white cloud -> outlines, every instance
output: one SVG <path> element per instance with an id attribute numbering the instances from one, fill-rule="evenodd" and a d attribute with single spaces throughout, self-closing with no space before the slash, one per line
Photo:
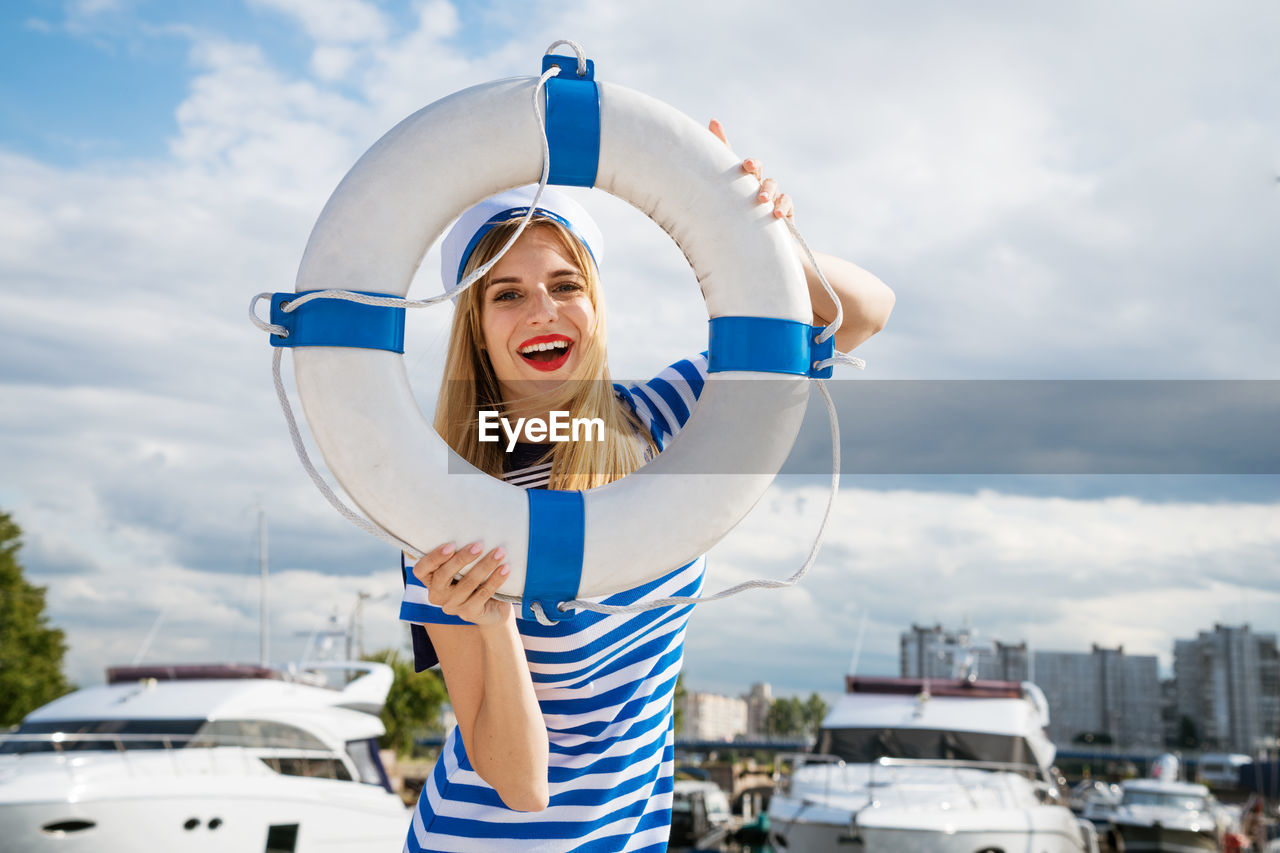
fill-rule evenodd
<path id="1" fill-rule="evenodd" d="M 358 60 L 357 54 L 348 48 L 332 46 L 318 46 L 313 53 L 312 60 L 312 70 L 319 79 L 327 81 L 334 81 L 341 80 Z"/>
<path id="2" fill-rule="evenodd" d="M 1263 109 L 1280 62 L 1266 38 L 1280 14 L 1272 3 L 1155 11 L 1094 2 L 1083 7 L 962 9 L 938 2 L 908 12 L 870 4 L 499 5 L 462 15 L 448 2 L 421 3 L 404 29 L 369 3 L 257 2 L 293 20 L 315 42 L 309 67 L 290 71 L 275 46 L 172 24 L 192 40 L 193 76 L 166 157 L 61 167 L 0 151 L 0 471 L 0 499 L 27 531 L 27 560 L 51 590 L 54 620 L 71 627 L 77 676 L 131 657 L 156 612 L 208 613 L 206 632 L 172 614 L 155 654 L 255 653 L 253 505 L 268 507 L 280 599 L 321 616 L 368 584 L 396 582 L 387 548 L 348 528 L 315 494 L 292 455 L 269 385 L 267 344 L 243 316 L 251 293 L 288 289 L 314 219 L 345 171 L 380 134 L 427 102 L 483 80 L 537 71 L 541 49 L 564 34 L 583 41 L 604 79 L 652 93 L 699 119 L 721 117 L 739 153 L 760 157 L 797 200 L 801 228 L 814 246 L 861 260 L 898 290 L 892 326 L 864 349 L 873 377 L 1275 377 L 1276 249 L 1276 116 Z M 1083 647 L 1092 640 L 1168 655 L 1168 641 L 1219 620 L 1265 622 L 1276 611 L 1274 506 L 1085 501 L 852 490 L 843 494 L 823 560 L 798 590 L 749 594 L 696 613 L 690 641 L 690 680 L 738 671 L 793 672 L 813 689 L 838 682 L 864 613 L 868 624 L 863 660 L 891 666 L 898 631 L 913 621 L 972 619 L 988 632 L 1044 648 Z M 676 247 L 623 202 L 596 201 L 610 240 L 608 280 L 615 374 L 634 379 L 704 343 L 704 308 Z M 713 585 L 800 564 L 821 497 L 803 488 L 766 499 L 756 518 L 715 551 Z M 408 368 L 428 405 L 444 319 L 415 316 Z M 390 604 L 368 622 L 398 639 Z M 281 637 L 316 619 L 287 617 L 281 604 Z M 415 287 L 436 292 L 434 256 Z"/>
<path id="3" fill-rule="evenodd" d="M 752 673 L 771 672 L 775 683 L 788 690 L 838 690 L 862 619 L 868 620 L 862 671 L 896 675 L 898 634 L 914 623 L 959 626 L 968 621 L 984 635 L 1045 650 L 1087 651 L 1091 643 L 1123 645 L 1129 653 L 1158 655 L 1164 667 L 1170 666 L 1174 639 L 1192 636 L 1219 621 L 1231 624 L 1251 622 L 1258 631 L 1280 631 L 1280 584 L 1273 578 L 1280 551 L 1276 504 L 1154 503 L 1127 498 L 1093 500 L 937 492 L 845 490 L 839 496 L 818 562 L 798 587 L 780 593 L 755 591 L 697 609 L 690 631 L 686 681 L 694 689 L 733 691 L 740 678 L 734 661 L 750 661 Z M 802 564 L 827 498 L 823 489 L 802 486 L 774 492 L 710 554 L 709 591 L 756 577 L 785 578 Z"/>
<path id="4" fill-rule="evenodd" d="M 279 12 L 295 19 L 312 38 L 318 41 L 336 43 L 379 41 L 388 36 L 389 25 L 383 13 L 373 4 L 356 0 L 251 0 L 251 4 Z"/>

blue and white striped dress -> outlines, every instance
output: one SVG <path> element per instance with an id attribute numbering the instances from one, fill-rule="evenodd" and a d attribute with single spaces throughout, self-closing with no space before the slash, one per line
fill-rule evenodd
<path id="1" fill-rule="evenodd" d="M 406 843 L 406 851 L 474 851 L 480 853 L 551 851 L 665 851 L 670 830 L 674 760 L 672 707 L 690 605 L 616 616 L 583 611 L 553 626 L 517 619 L 536 695 L 550 736 L 549 807 L 542 812 L 526 813 L 509 810 L 491 787 L 473 771 L 457 727 L 447 737 L 441 755 L 420 796 Z M 615 386 L 619 396 L 648 424 L 659 448 L 685 424 L 702 389 L 707 359 L 701 357 L 674 364 L 648 383 L 629 387 Z M 700 593 L 705 561 L 701 558 L 643 586 L 601 599 L 604 603 L 622 605 L 649 598 Z M 462 624 L 429 603 L 425 588 L 408 571 L 400 619 L 416 623 Z M 511 471 L 503 478 L 526 488 L 546 486 L 550 465 Z"/>

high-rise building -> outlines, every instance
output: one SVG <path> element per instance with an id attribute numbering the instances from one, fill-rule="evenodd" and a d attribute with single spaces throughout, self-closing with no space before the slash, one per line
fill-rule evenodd
<path id="1" fill-rule="evenodd" d="M 741 698 L 708 693 L 686 692 L 683 701 L 683 737 L 696 740 L 716 740 L 731 741 L 747 732 L 748 722 L 748 703 Z"/>
<path id="2" fill-rule="evenodd" d="M 747 708 L 747 718 L 746 733 L 748 738 L 761 738 L 767 735 L 767 723 L 769 711 L 773 702 L 770 683 L 756 683 L 751 686 L 750 693 L 744 697 Z"/>
<path id="3" fill-rule="evenodd" d="M 1157 751 L 1163 744 L 1162 707 L 1156 657 L 1125 655 L 1122 648 L 1109 649 L 1096 646 L 1088 653 L 1056 652 L 1029 652 L 1025 643 L 1009 644 L 997 640 L 977 641 L 975 632 L 967 628 L 956 632 L 939 626 L 914 626 L 901 634 L 900 670 L 903 677 L 944 678 L 971 674 L 980 679 L 1035 682 L 1045 693 L 1050 707 L 1049 737 L 1061 746 L 1072 745 L 1079 737 L 1084 743 L 1109 744 L 1123 748 Z"/>
<path id="4" fill-rule="evenodd" d="M 1010 645 L 997 641 L 980 641 L 975 632 L 967 628 L 957 631 L 946 630 L 941 625 L 921 626 L 912 624 L 911 631 L 901 633 L 900 650 L 900 672 L 903 677 L 926 678 L 945 678 L 962 677 L 971 673 L 976 678 L 1024 682 L 1029 676 L 1027 644 Z"/>
<path id="5" fill-rule="evenodd" d="M 1111 649 L 1094 645 L 1089 653 L 1044 651 L 1033 653 L 1035 681 L 1045 694 L 1050 708 L 1049 736 L 1058 746 L 1108 745 L 1131 750 L 1158 751 L 1164 744 L 1161 691 L 1156 656 L 1126 655 L 1121 647 Z"/>
<path id="6" fill-rule="evenodd" d="M 1193 723 L 1202 748 L 1250 754 L 1257 748 L 1280 734 L 1280 655 L 1275 634 L 1254 634 L 1248 625 L 1230 626 L 1215 624 L 1213 632 L 1200 632 L 1196 639 L 1176 640 L 1174 650 L 1177 714 Z"/>

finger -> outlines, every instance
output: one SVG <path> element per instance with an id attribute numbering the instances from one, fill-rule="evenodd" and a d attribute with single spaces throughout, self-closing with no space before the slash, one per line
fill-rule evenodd
<path id="1" fill-rule="evenodd" d="M 759 181 L 763 176 L 762 164 L 757 160 L 749 158 L 742 162 L 741 167 L 743 172 L 755 176 Z"/>
<path id="2" fill-rule="evenodd" d="M 776 218 L 794 218 L 794 205 L 790 196 L 784 193 L 778 196 L 775 202 L 773 214 Z"/>
<path id="3" fill-rule="evenodd" d="M 762 203 L 767 202 L 774 198 L 777 193 L 777 182 L 772 178 L 766 178 L 761 184 L 757 197 L 758 201 Z"/>
<path id="4" fill-rule="evenodd" d="M 483 546 L 479 542 L 475 542 L 457 552 L 446 565 L 445 569 L 452 569 L 447 574 L 448 583 L 453 586 L 464 581 L 468 572 L 467 567 L 474 562 L 483 552 Z"/>
<path id="5" fill-rule="evenodd" d="M 451 592 L 455 582 L 455 577 L 463 571 L 469 564 L 473 562 L 482 550 L 480 543 L 472 543 L 468 546 L 456 551 L 441 565 L 432 573 L 431 580 L 427 585 L 432 603 L 443 607 L 445 602 L 453 599 Z"/>
<path id="6" fill-rule="evenodd" d="M 413 569 L 414 576 L 425 585 L 428 585 L 432 573 L 450 557 L 456 549 L 453 543 L 448 543 L 425 554 L 415 562 Z"/>
<path id="7" fill-rule="evenodd" d="M 499 558 L 498 564 L 494 565 L 483 582 L 478 585 L 468 598 L 464 605 L 465 609 L 482 609 L 504 583 L 510 572 L 509 567 L 501 563 Z M 481 573 L 477 570 L 473 570 L 472 574 Z"/>
<path id="8" fill-rule="evenodd" d="M 464 600 L 473 594 L 488 578 L 492 572 L 501 562 L 505 556 L 505 550 L 501 548 L 496 548 L 470 568 L 465 576 L 457 580 L 453 590 L 457 598 Z"/>
<path id="9" fill-rule="evenodd" d="M 709 131 L 728 147 L 732 148 L 726 136 L 722 123 L 713 118 L 709 122 L 708 127 Z"/>

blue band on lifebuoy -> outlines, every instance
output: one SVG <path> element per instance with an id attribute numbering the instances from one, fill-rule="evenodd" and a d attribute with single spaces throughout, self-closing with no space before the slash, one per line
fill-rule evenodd
<path id="1" fill-rule="evenodd" d="M 710 320 L 709 345 L 709 372 L 744 371 L 792 374 L 818 378 L 828 378 L 833 374 L 830 366 L 815 371 L 813 364 L 833 357 L 834 338 L 820 344 L 815 341 L 824 327 L 815 327 L 799 321 L 757 317 L 717 317 Z"/>
<path id="2" fill-rule="evenodd" d="M 553 184 L 590 187 L 596 183 L 600 150 L 600 111 L 599 94 L 594 78 L 594 61 L 586 59 L 586 73 L 580 77 L 577 72 L 578 65 L 575 57 L 550 55 L 543 58 L 542 69 L 544 73 L 553 65 L 561 68 L 559 75 L 548 79 L 545 88 L 546 101 L 545 126 L 550 153 L 549 182 Z"/>
<path id="3" fill-rule="evenodd" d="M 270 334 L 270 342 L 273 347 L 324 346 L 378 349 L 404 354 L 405 311 L 403 307 L 375 306 L 343 299 L 319 298 L 308 301 L 292 311 L 282 310 L 290 301 L 312 291 L 273 293 L 271 303 L 271 322 L 288 330 L 288 336 Z M 364 293 L 371 296 L 394 296 L 386 293 Z"/>
<path id="4" fill-rule="evenodd" d="M 522 617 L 531 620 L 537 618 L 530 606 L 535 601 L 540 604 L 546 617 L 553 621 L 560 621 L 572 616 L 559 610 L 558 605 L 577 597 L 581 579 L 585 536 L 585 505 L 582 492 L 539 489 L 528 489 L 527 493 L 529 513 L 527 573 L 522 598 Z"/>

